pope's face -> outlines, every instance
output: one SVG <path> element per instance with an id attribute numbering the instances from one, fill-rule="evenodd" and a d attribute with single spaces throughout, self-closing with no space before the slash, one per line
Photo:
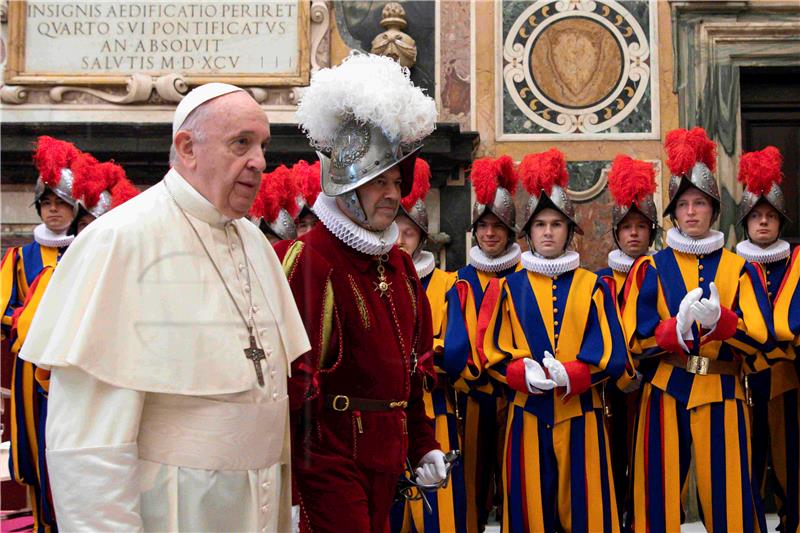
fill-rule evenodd
<path id="1" fill-rule="evenodd" d="M 747 231 L 750 241 L 757 245 L 764 247 L 768 246 L 774 243 L 778 238 L 780 230 L 780 215 L 772 206 L 763 201 L 760 202 L 751 210 L 746 219 Z"/>
<path id="2" fill-rule="evenodd" d="M 194 179 L 190 180 L 193 186 L 224 215 L 233 218 L 239 218 L 247 214 L 256 196 L 266 164 L 264 151 L 270 138 L 270 129 L 266 114 L 249 94 L 244 92 L 236 92 L 214 99 L 206 105 L 212 105 L 205 120 L 198 126 L 201 130 L 200 135 L 192 135 L 193 169 Z"/>
<path id="3" fill-rule="evenodd" d="M 497 216 L 492 213 L 487 213 L 480 218 L 476 224 L 475 233 L 479 248 L 489 257 L 498 257 L 505 251 L 508 246 L 510 238 L 510 233 L 508 228 L 500 220 Z"/>
<path id="4" fill-rule="evenodd" d="M 652 232 L 651 223 L 642 214 L 635 210 L 631 210 L 622 220 L 618 226 L 617 233 L 617 237 L 620 249 L 630 257 L 635 258 L 645 255 L 649 246 L 651 230 Z"/>
<path id="5" fill-rule="evenodd" d="M 569 227 L 567 218 L 562 214 L 556 210 L 551 208 L 544 208 L 536 215 L 531 223 L 530 230 L 530 238 L 534 251 L 546 258 L 555 258 L 561 255 L 565 250 L 569 233 Z"/>
<path id="6" fill-rule="evenodd" d="M 714 211 L 711 199 L 705 194 L 693 187 L 683 192 L 676 203 L 675 212 L 675 219 L 678 226 L 683 233 L 692 238 L 703 238 L 708 235 L 711 227 Z"/>
<path id="7" fill-rule="evenodd" d="M 413 255 L 419 246 L 421 239 L 421 232 L 418 226 L 414 223 L 406 216 L 401 214 L 396 217 L 396 222 L 399 228 L 399 234 L 397 244 L 400 249 L 413 256 Z"/>
<path id="8" fill-rule="evenodd" d="M 73 207 L 63 200 L 50 190 L 46 190 L 40 200 L 40 217 L 47 228 L 54 233 L 61 233 L 68 229 L 72 221 L 73 215 Z"/>
<path id="9" fill-rule="evenodd" d="M 402 179 L 399 167 L 395 166 L 385 171 L 376 178 L 356 189 L 356 193 L 367 219 L 369 227 L 375 231 L 382 231 L 389 227 L 395 219 L 398 209 L 401 196 L 401 187 Z"/>

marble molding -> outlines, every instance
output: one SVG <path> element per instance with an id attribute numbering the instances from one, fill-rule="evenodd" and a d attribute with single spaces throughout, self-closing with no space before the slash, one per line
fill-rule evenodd
<path id="1" fill-rule="evenodd" d="M 437 87 L 440 112 L 439 122 L 457 122 L 465 130 L 470 128 L 472 95 L 471 80 L 472 59 L 471 54 L 471 4 L 466 1 L 438 1 L 439 11 L 437 36 L 439 40 L 437 44 L 438 59 L 437 64 Z"/>

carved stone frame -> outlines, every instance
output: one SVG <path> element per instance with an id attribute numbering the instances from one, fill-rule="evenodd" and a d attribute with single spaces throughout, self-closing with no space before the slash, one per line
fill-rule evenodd
<path id="1" fill-rule="evenodd" d="M 79 85 L 83 86 L 102 85 L 124 85 L 129 83 L 132 74 L 113 75 L 115 74 L 95 75 L 25 72 L 25 33 L 27 0 L 13 0 L 8 7 L 8 56 L 4 78 L 6 83 L 12 85 Z M 198 85 L 211 82 L 223 82 L 246 86 L 303 86 L 308 85 L 310 74 L 310 0 L 298 0 L 298 15 L 297 20 L 299 60 L 294 74 L 279 73 L 258 75 L 246 74 L 202 75 L 185 75 L 181 78 L 189 85 Z"/>
<path id="2" fill-rule="evenodd" d="M 679 100 L 681 127 L 703 126 L 719 145 L 716 174 L 720 184 L 723 203 L 719 225 L 731 244 L 735 243 L 736 205 L 741 197 L 742 188 L 736 179 L 738 161 L 742 150 L 739 69 L 744 66 L 800 66 L 800 6 L 796 2 L 688 1 L 672 1 L 673 50 L 675 59 L 674 88 Z"/>

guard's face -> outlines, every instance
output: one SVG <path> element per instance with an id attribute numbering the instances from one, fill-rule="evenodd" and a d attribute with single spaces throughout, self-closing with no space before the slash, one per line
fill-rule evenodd
<path id="1" fill-rule="evenodd" d="M 617 237 L 620 249 L 626 254 L 633 258 L 637 258 L 647 253 L 652 229 L 651 224 L 642 214 L 632 209 L 623 219 L 618 226 L 617 233 Z"/>
<path id="2" fill-rule="evenodd" d="M 778 238 L 780 230 L 780 216 L 777 210 L 764 201 L 760 202 L 751 210 L 746 219 L 747 231 L 750 241 L 760 246 L 765 247 L 774 243 Z"/>
<path id="3" fill-rule="evenodd" d="M 299 237 L 309 232 L 314 226 L 318 222 L 318 218 L 312 214 L 306 214 L 298 219 L 296 222 L 296 226 L 297 236 Z"/>
<path id="4" fill-rule="evenodd" d="M 398 166 L 386 170 L 376 178 L 356 189 L 356 193 L 366 216 L 370 228 L 375 231 L 382 231 L 389 227 L 395 219 L 398 209 L 401 196 L 401 188 L 402 178 Z"/>
<path id="5" fill-rule="evenodd" d="M 475 229 L 476 238 L 480 249 L 489 257 L 497 257 L 504 253 L 509 243 L 509 229 L 500 220 L 497 216 L 492 213 L 487 213 L 480 218 L 477 223 Z"/>
<path id="6" fill-rule="evenodd" d="M 694 188 L 690 188 L 681 194 L 677 201 L 674 214 L 676 223 L 682 232 L 692 238 L 702 238 L 707 236 L 711 227 L 713 216 L 713 206 L 710 198 L 705 194 Z"/>
<path id="7" fill-rule="evenodd" d="M 269 124 L 265 113 L 248 93 L 236 92 L 212 100 L 209 105 L 214 106 L 206 120 L 202 124 L 203 131 L 199 137 L 193 135 L 193 151 L 195 159 L 195 170 L 198 178 L 194 184 L 198 189 L 222 214 L 231 218 L 239 218 L 247 214 L 256 196 L 266 164 L 264 151 L 270 138 Z"/>
<path id="8" fill-rule="evenodd" d="M 395 220 L 399 228 L 399 234 L 397 244 L 400 249 L 413 256 L 413 255 L 419 246 L 421 239 L 421 232 L 418 226 L 406 216 L 403 214 L 399 214 Z"/>
<path id="9" fill-rule="evenodd" d="M 40 217 L 47 228 L 54 233 L 61 233 L 68 229 L 72 221 L 73 214 L 73 207 L 50 190 L 47 190 L 40 199 Z"/>
<path id="10" fill-rule="evenodd" d="M 90 223 L 97 219 L 95 216 L 89 213 L 85 213 L 77 220 L 76 229 L 76 235 L 81 233 Z"/>
<path id="11" fill-rule="evenodd" d="M 551 208 L 544 208 L 536 215 L 531 223 L 530 230 L 530 235 L 531 243 L 535 251 L 546 258 L 555 258 L 563 254 L 565 249 L 569 232 L 568 220 L 565 216 L 556 210 Z"/>

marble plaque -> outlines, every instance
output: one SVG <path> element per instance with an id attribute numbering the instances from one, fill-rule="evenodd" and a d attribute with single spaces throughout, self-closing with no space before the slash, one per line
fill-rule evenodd
<path id="1" fill-rule="evenodd" d="M 497 112 L 499 140 L 562 140 L 658 138 L 657 64 L 656 7 L 654 0 L 539 0 L 531 3 L 503 0 L 497 11 L 498 42 L 496 76 L 498 85 Z"/>
<path id="2" fill-rule="evenodd" d="M 141 73 L 156 76 L 177 72 L 194 82 L 219 81 L 296 84 L 308 82 L 308 6 L 305 0 L 268 0 L 235 2 L 219 0 L 113 2 L 109 0 L 90 2 L 28 0 L 11 3 L 9 14 L 9 40 L 12 45 L 6 81 L 13 83 L 70 83 L 105 83 L 124 82 L 130 74 Z"/>

